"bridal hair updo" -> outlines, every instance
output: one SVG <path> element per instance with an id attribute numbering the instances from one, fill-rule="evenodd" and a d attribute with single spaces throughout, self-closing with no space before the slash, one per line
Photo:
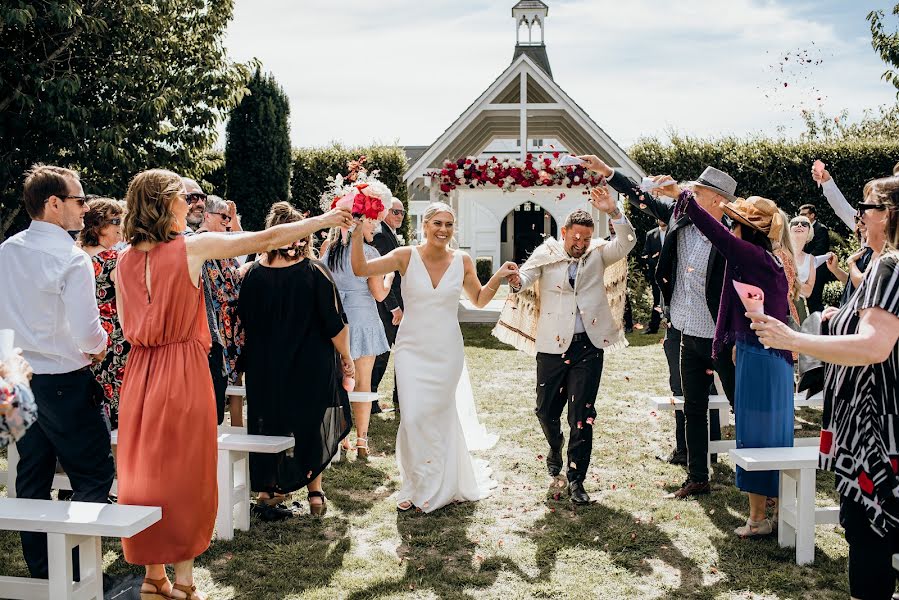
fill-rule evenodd
<path id="1" fill-rule="evenodd" d="M 443 202 L 434 202 L 429 205 L 423 214 L 423 225 L 429 223 L 436 214 L 443 212 L 449 213 L 455 221 L 457 217 L 455 210 L 448 204 Z M 457 245 L 456 242 L 455 233 L 454 232 L 450 242 L 451 247 Z M 422 229 L 423 239 L 426 240 L 426 232 L 423 226 Z"/>
<path id="2" fill-rule="evenodd" d="M 268 229 L 278 225 L 296 222 L 304 219 L 304 215 L 288 202 L 280 201 L 273 204 L 266 218 L 265 228 Z M 269 263 L 279 256 L 289 261 L 296 261 L 303 257 L 312 259 L 312 236 L 310 235 L 284 248 L 279 248 L 266 252 Z"/>

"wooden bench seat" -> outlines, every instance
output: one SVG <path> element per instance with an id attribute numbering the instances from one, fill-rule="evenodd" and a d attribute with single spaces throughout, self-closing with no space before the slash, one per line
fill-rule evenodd
<path id="1" fill-rule="evenodd" d="M 839 511 L 838 507 L 815 508 L 815 484 L 818 461 L 818 447 L 795 447 L 781 448 L 746 448 L 730 450 L 729 454 L 735 464 L 748 471 L 763 471 L 776 470 L 780 472 L 778 527 L 778 542 L 783 547 L 796 547 L 796 564 L 811 564 L 814 560 L 814 525 L 819 524 L 837 524 Z"/>
<path id="2" fill-rule="evenodd" d="M 30 578 L 0 577 L 0 597 L 25 600 L 41 599 L 64 600 L 103 600 L 101 537 L 127 538 L 139 533 L 161 519 L 162 512 L 160 507 L 129 506 L 79 502 L 65 502 L 12 498 L 0 498 L 0 530 L 47 533 L 49 576 L 47 580 Z M 78 547 L 81 581 L 73 583 L 72 549 Z"/>

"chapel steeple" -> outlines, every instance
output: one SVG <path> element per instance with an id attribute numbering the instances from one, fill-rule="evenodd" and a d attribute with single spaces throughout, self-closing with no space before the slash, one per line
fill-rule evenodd
<path id="1" fill-rule="evenodd" d="M 526 54 L 552 79 L 552 75 L 545 44 L 545 21 L 548 15 L 548 6 L 540 0 L 520 0 L 512 9 L 512 15 L 515 20 L 516 32 L 516 43 L 513 61 L 517 59 L 521 54 Z"/>

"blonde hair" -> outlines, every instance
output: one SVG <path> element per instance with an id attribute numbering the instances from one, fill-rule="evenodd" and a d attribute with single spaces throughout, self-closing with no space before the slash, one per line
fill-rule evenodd
<path id="1" fill-rule="evenodd" d="M 424 225 L 430 222 L 436 214 L 443 212 L 449 213 L 453 217 L 454 221 L 457 218 L 455 210 L 448 204 L 443 202 L 432 202 L 425 210 L 423 214 L 422 227 L 422 238 L 424 242 L 426 239 L 426 233 L 424 229 Z M 455 235 L 455 232 L 450 242 L 450 246 L 453 247 L 457 246 Z"/>
<path id="2" fill-rule="evenodd" d="M 807 244 L 814 239 L 815 235 L 815 231 L 810 220 L 806 217 L 801 215 L 797 215 L 790 220 L 784 212 L 785 221 L 789 223 L 788 229 L 792 229 L 793 223 L 796 222 L 806 222 L 808 225 L 806 239 L 804 243 Z"/>
<path id="3" fill-rule="evenodd" d="M 124 214 L 125 210 L 118 200 L 102 197 L 93 199 L 88 202 L 89 211 L 84 215 L 84 227 L 79 233 L 78 239 L 83 247 L 87 247 L 98 246 L 101 233 L 104 227 L 108 226 L 108 220 L 112 218 L 119 217 Z"/>
<path id="4" fill-rule="evenodd" d="M 300 221 L 304 219 L 304 215 L 287 201 L 279 201 L 272 205 L 265 221 L 265 228 L 268 229 L 278 225 L 296 222 Z M 292 245 L 287 248 L 274 249 L 265 253 L 270 264 L 275 258 L 279 256 L 289 261 L 298 261 L 301 257 L 312 258 L 312 237 L 311 235 L 296 241 L 299 251 L 292 255 L 290 253 L 295 247 Z"/>
<path id="5" fill-rule="evenodd" d="M 791 300 L 799 300 L 801 293 L 801 288 L 802 284 L 796 275 L 797 271 L 797 267 L 795 259 L 795 253 L 789 228 L 784 227 L 781 232 L 780 239 L 773 241 L 773 248 L 775 252 L 780 254 L 785 263 L 791 263 L 790 267 L 794 276 L 789 293 Z M 785 221 L 788 221 L 788 215 L 782 210 L 780 210 L 781 216 Z M 785 264 L 785 271 L 788 266 Z"/>
<path id="6" fill-rule="evenodd" d="M 176 219 L 172 211 L 173 203 L 178 200 L 178 196 L 183 190 L 182 178 L 172 171 L 161 169 L 151 169 L 137 174 L 130 182 L 126 194 L 126 202 L 127 208 L 123 225 L 123 234 L 126 241 L 133 245 L 144 242 L 155 243 L 163 243 L 176 239 L 181 233 L 174 230 Z"/>

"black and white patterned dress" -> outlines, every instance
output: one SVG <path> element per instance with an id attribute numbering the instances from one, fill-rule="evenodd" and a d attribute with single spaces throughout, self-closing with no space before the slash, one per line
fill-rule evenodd
<path id="1" fill-rule="evenodd" d="M 899 397 L 899 343 L 885 362 L 877 364 L 853 367 L 827 364 L 825 376 L 825 406 L 821 441 L 820 468 L 835 471 L 837 490 L 843 498 L 864 505 L 873 530 L 882 536 L 899 528 Z M 883 256 L 869 270 L 860 286 L 829 322 L 827 334 L 832 335 L 857 334 L 860 321 L 859 311 L 876 306 L 899 317 L 899 254 L 893 252 Z"/>

